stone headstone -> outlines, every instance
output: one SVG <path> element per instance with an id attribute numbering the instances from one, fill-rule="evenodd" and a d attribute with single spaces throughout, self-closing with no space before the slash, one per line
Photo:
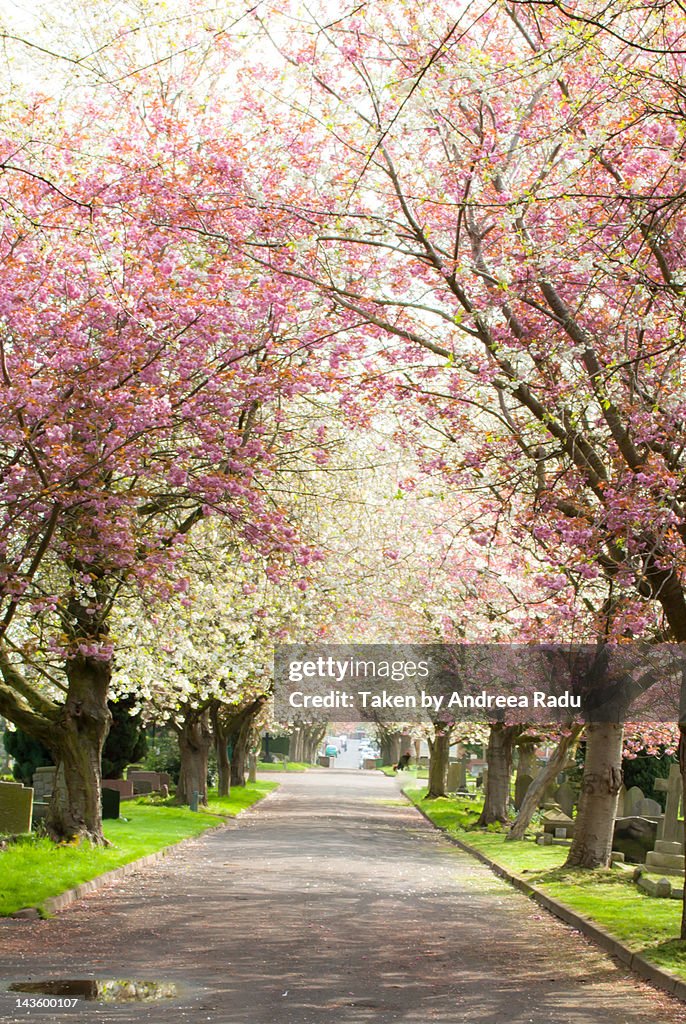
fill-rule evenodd
<path id="1" fill-rule="evenodd" d="M 34 798 L 32 809 L 32 826 L 34 830 L 42 821 L 44 821 L 47 815 L 49 807 L 49 803 L 46 801 L 36 801 Z"/>
<path id="2" fill-rule="evenodd" d="M 134 794 L 139 795 L 146 795 L 157 791 L 153 786 L 152 782 L 145 780 L 136 780 L 134 783 Z"/>
<path id="3" fill-rule="evenodd" d="M 644 817 L 660 817 L 662 814 L 662 809 L 660 804 L 656 801 L 650 798 L 643 798 L 634 805 L 634 813 L 639 816 Z"/>
<path id="4" fill-rule="evenodd" d="M 532 776 L 525 774 L 520 775 L 518 774 L 516 778 L 514 804 L 517 811 L 520 809 L 525 795 L 533 781 Z"/>
<path id="5" fill-rule="evenodd" d="M 654 849 L 657 835 L 657 823 L 648 819 L 636 816 L 626 816 L 615 820 L 612 849 L 624 853 L 627 862 L 634 863 L 645 863 L 647 854 Z"/>
<path id="6" fill-rule="evenodd" d="M 467 788 L 467 759 L 463 757 L 458 762 L 458 783 L 457 787 L 458 791 L 465 791 Z"/>
<path id="7" fill-rule="evenodd" d="M 172 787 L 172 778 L 168 773 L 164 772 L 159 772 L 160 786 L 167 786 L 168 790 Z"/>
<path id="8" fill-rule="evenodd" d="M 120 815 L 120 800 L 121 798 L 119 790 L 103 787 L 101 790 L 102 819 L 118 819 Z"/>
<path id="9" fill-rule="evenodd" d="M 151 790 L 146 790 L 146 792 L 155 791 L 159 790 L 161 785 L 160 773 L 152 771 L 136 770 L 127 770 L 127 780 L 133 781 L 135 787 L 140 783 L 146 782 L 151 784 Z"/>
<path id="10" fill-rule="evenodd" d="M 32 788 L 25 787 L 20 784 L 6 783 L 0 782 L 0 834 L 19 834 L 31 832 L 32 810 L 34 792 Z"/>
<path id="11" fill-rule="evenodd" d="M 626 788 L 623 784 L 619 790 L 617 803 L 616 818 L 620 818 L 625 816 L 626 798 L 627 792 Z"/>
<path id="12" fill-rule="evenodd" d="M 559 808 L 545 811 L 541 816 L 544 832 L 556 836 L 558 829 L 565 829 L 565 837 L 572 838 L 574 833 L 574 821 Z"/>
<path id="13" fill-rule="evenodd" d="M 539 801 L 539 808 L 552 808 L 557 806 L 555 797 L 558 787 L 557 783 L 554 781 L 547 785 Z"/>
<path id="14" fill-rule="evenodd" d="M 659 898 L 669 898 L 671 895 L 671 882 L 666 878 L 660 878 L 656 884 L 655 895 Z"/>
<path id="15" fill-rule="evenodd" d="M 34 800 L 34 805 L 31 810 L 31 823 L 33 828 L 34 828 L 46 819 L 50 805 L 46 801 L 40 800 Z"/>
<path id="16" fill-rule="evenodd" d="M 646 855 L 646 866 L 648 870 L 683 877 L 686 864 L 686 859 L 681 851 L 681 844 L 657 839 L 655 849 Z"/>
<path id="17" fill-rule="evenodd" d="M 107 788 L 111 790 L 116 790 L 120 793 L 120 797 L 124 799 L 131 799 L 134 795 L 134 784 L 132 780 L 114 779 L 103 779 L 101 784 L 103 788 Z"/>
<path id="18" fill-rule="evenodd" d="M 32 781 L 34 792 L 34 799 L 37 801 L 49 801 L 53 792 L 56 773 L 56 766 L 44 766 L 36 769 L 33 775 Z"/>
<path id="19" fill-rule="evenodd" d="M 638 802 L 644 799 L 643 791 L 639 787 L 633 786 L 626 792 L 625 807 L 625 816 L 633 816 L 637 814 L 635 807 Z"/>
<path id="20" fill-rule="evenodd" d="M 556 793 L 556 798 L 557 802 L 567 816 L 572 817 L 576 801 L 576 794 L 570 784 L 565 782 L 558 789 Z"/>
<path id="21" fill-rule="evenodd" d="M 460 766 L 458 763 L 452 763 L 448 765 L 447 778 L 447 791 L 452 793 L 457 792 L 459 788 Z"/>
<path id="22" fill-rule="evenodd" d="M 679 820 L 679 811 L 682 800 L 683 785 L 679 764 L 672 764 L 668 779 L 656 779 L 654 786 L 655 790 L 667 793 L 665 813 L 658 830 L 658 838 L 666 841 L 683 843 L 684 835 L 683 821 Z"/>

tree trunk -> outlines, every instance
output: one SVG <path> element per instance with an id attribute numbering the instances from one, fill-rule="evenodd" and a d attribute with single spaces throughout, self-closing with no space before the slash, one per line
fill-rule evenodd
<path id="1" fill-rule="evenodd" d="M 410 733 L 401 733 L 400 737 L 399 758 L 406 754 L 411 754 L 412 746 L 412 739 Z"/>
<path id="2" fill-rule="evenodd" d="M 447 774 L 449 758 L 450 736 L 449 732 L 437 732 L 434 737 L 429 739 L 430 755 L 428 789 L 426 796 L 427 800 L 446 796 Z"/>
<path id="3" fill-rule="evenodd" d="M 496 822 L 505 823 L 509 818 L 510 791 L 513 751 L 517 739 L 525 727 L 520 725 L 508 726 L 501 723 L 495 723 L 490 726 L 489 740 L 486 753 L 487 769 L 487 778 L 485 788 L 484 806 L 477 823 L 481 828 Z"/>
<path id="4" fill-rule="evenodd" d="M 303 741 L 304 739 L 302 727 L 297 727 L 292 730 L 290 740 L 288 757 L 289 761 L 297 762 L 301 762 L 303 758 Z"/>
<path id="5" fill-rule="evenodd" d="M 242 787 L 246 786 L 246 767 L 248 739 L 248 734 L 247 730 L 239 729 L 238 733 L 234 734 L 233 738 L 230 768 L 231 785 Z"/>
<path id="6" fill-rule="evenodd" d="M 190 805 L 194 793 L 198 792 L 198 804 L 207 805 L 207 785 L 209 752 L 212 742 L 212 733 L 210 727 L 209 710 L 188 709 L 182 726 L 176 726 L 179 743 L 181 765 L 176 797 L 176 803 Z"/>
<path id="7" fill-rule="evenodd" d="M 615 723 L 589 723 L 586 728 L 586 752 L 578 814 L 575 823 L 574 839 L 565 866 L 592 868 L 609 866 L 618 795 L 622 782 L 621 758 L 622 754 L 623 727 Z"/>
<path id="8" fill-rule="evenodd" d="M 307 763 L 314 763 L 319 745 L 321 741 L 326 733 L 326 725 L 315 725 L 307 727 L 305 739 L 303 746 L 302 760 Z"/>
<path id="9" fill-rule="evenodd" d="M 249 709 L 245 709 L 237 721 L 232 736 L 231 773 L 231 784 L 235 786 L 246 786 L 246 769 L 249 750 L 252 722 L 259 707 L 251 705 Z"/>
<path id="10" fill-rule="evenodd" d="M 230 793 L 230 763 L 228 753 L 228 741 L 227 730 L 221 714 L 221 704 L 215 700 L 210 707 L 210 716 L 215 747 L 217 766 L 217 788 L 219 797 L 228 797 Z"/>
<path id="11" fill-rule="evenodd" d="M 396 764 L 399 760 L 400 748 L 400 732 L 385 730 L 381 734 L 380 751 L 382 762 L 385 766 Z"/>
<path id="12" fill-rule="evenodd" d="M 221 733 L 216 739 L 217 780 L 218 796 L 223 797 L 230 797 L 231 776 L 226 737 Z"/>
<path id="13" fill-rule="evenodd" d="M 107 701 L 111 675 L 111 662 L 78 655 L 67 661 L 68 694 L 50 735 L 50 748 L 56 763 L 55 786 L 46 819 L 46 831 L 55 841 L 71 841 L 77 838 L 84 838 L 98 845 L 107 845 L 102 829 L 101 804 L 101 753 L 112 720 Z"/>
<path id="14" fill-rule="evenodd" d="M 256 782 L 256 774 L 257 758 L 255 754 L 251 752 L 248 756 L 248 782 L 252 784 Z"/>
<path id="15" fill-rule="evenodd" d="M 561 738 L 548 763 L 542 767 L 527 790 L 513 827 L 507 836 L 505 840 L 520 840 L 524 838 L 525 833 L 538 806 L 540 798 L 548 785 L 562 769 L 568 758 L 577 746 L 579 737 L 583 729 L 582 724 L 573 727 L 569 735 Z"/>

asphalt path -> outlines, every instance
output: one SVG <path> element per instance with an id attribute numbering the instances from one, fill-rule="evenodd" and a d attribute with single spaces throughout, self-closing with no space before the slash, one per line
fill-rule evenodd
<path id="1" fill-rule="evenodd" d="M 166 859 L 90 896 L 48 921 L 4 921 L 0 927 L 3 982 L 65 978 L 131 978 L 175 982 L 180 996 L 171 1002 L 107 1005 L 82 1001 L 72 1010 L 15 1009 L 16 994 L 0 992 L 0 1019 L 10 1022 L 41 1017 L 50 1021 L 155 1022 L 220 1022 L 224 1024 L 518 1024 L 686 1024 L 685 1006 L 653 989 L 446 840 L 401 798 L 397 781 L 376 772 L 324 769 L 279 775 L 280 789 L 234 824 L 185 844 Z"/>

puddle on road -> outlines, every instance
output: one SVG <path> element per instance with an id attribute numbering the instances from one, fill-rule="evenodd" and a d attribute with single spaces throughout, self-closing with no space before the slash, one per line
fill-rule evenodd
<path id="1" fill-rule="evenodd" d="M 179 993 L 176 985 L 172 983 L 146 980 L 120 979 L 99 980 L 93 979 L 52 979 L 54 980 L 17 982 L 8 985 L 9 991 L 35 995 L 76 998 L 107 1003 L 120 1002 L 152 1002 L 176 997 Z"/>

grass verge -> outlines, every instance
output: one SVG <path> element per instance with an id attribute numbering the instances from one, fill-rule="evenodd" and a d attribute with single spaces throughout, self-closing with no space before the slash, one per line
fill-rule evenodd
<path id="1" fill-rule="evenodd" d="M 425 788 L 410 783 L 403 791 L 439 827 L 508 870 L 521 876 L 551 897 L 604 928 L 635 953 L 686 980 L 686 943 L 676 938 L 680 931 L 681 901 L 650 897 L 635 885 L 621 868 L 590 871 L 563 867 L 568 851 L 564 846 L 538 846 L 533 841 L 505 842 L 505 832 L 490 832 L 473 828 L 481 806 L 477 800 L 453 799 L 424 800 Z"/>
<path id="2" fill-rule="evenodd" d="M 261 772 L 276 771 L 299 772 L 303 772 L 311 768 L 316 766 L 308 763 L 300 762 L 288 762 L 284 763 L 280 762 L 269 763 L 265 762 L 257 762 L 257 770 Z"/>
<path id="3" fill-rule="evenodd" d="M 122 802 L 122 818 L 104 822 L 104 831 L 112 846 L 105 848 L 94 848 L 87 845 L 57 845 L 46 839 L 33 835 L 21 836 L 0 852 L 0 916 L 6 916 L 23 907 L 34 906 L 41 908 L 46 900 L 106 872 L 203 832 L 234 816 L 263 798 L 277 783 L 259 782 L 242 788 L 234 789 L 231 797 L 218 799 L 210 790 L 208 811 L 195 813 L 186 808 L 140 801 Z"/>

